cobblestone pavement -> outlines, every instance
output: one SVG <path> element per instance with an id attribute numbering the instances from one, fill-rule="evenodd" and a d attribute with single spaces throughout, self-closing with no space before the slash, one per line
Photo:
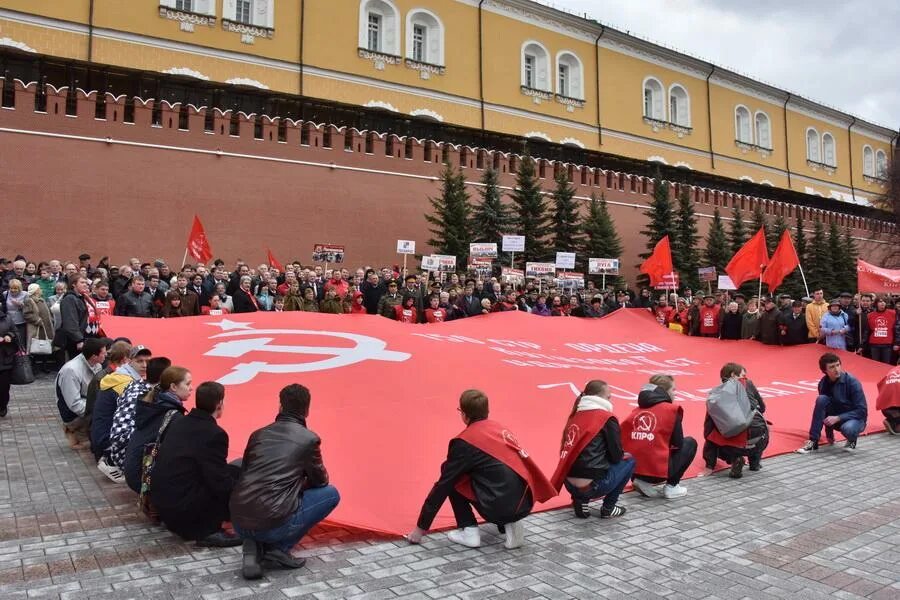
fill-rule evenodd
<path id="1" fill-rule="evenodd" d="M 14 388 L 9 416 L 0 423 L 0 599 L 36 598 L 89 599 L 162 598 L 396 598 L 722 598 L 868 598 L 886 600 L 900 599 L 900 470 L 900 439 L 881 434 L 862 439 L 855 455 L 831 447 L 811 456 L 789 455 L 766 460 L 762 471 L 734 481 L 722 474 L 688 482 L 689 496 L 677 501 L 647 500 L 630 493 L 621 498 L 630 511 L 624 518 L 612 521 L 574 519 L 569 509 L 533 515 L 526 520 L 526 545 L 518 550 L 504 550 L 499 535 L 484 535 L 482 549 L 453 548 L 443 534 L 431 534 L 421 546 L 409 546 L 405 541 L 336 527 L 318 527 L 296 552 L 308 558 L 307 566 L 299 571 L 272 573 L 260 582 L 245 582 L 239 575 L 240 549 L 199 549 L 146 522 L 136 511 L 133 493 L 107 480 L 95 467 L 87 451 L 74 452 L 65 445 L 52 394 L 52 380 L 45 379 L 25 388 Z"/>

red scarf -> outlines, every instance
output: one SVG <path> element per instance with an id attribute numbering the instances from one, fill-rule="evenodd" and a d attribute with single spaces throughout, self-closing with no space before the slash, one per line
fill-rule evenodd
<path id="1" fill-rule="evenodd" d="M 601 409 L 591 409 L 577 412 L 568 419 L 565 430 L 565 438 L 561 446 L 559 463 L 551 479 L 552 486 L 559 491 L 573 464 L 587 445 L 598 435 L 610 418 L 614 418 L 611 412 Z"/>

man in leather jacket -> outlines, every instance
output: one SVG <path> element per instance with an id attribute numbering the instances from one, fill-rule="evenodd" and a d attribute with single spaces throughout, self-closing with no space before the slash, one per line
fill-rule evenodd
<path id="1" fill-rule="evenodd" d="M 291 384 L 279 391 L 280 411 L 273 423 L 254 432 L 249 438 L 243 458 L 241 473 L 230 498 L 230 511 L 235 531 L 244 539 L 242 573 L 245 579 L 258 579 L 263 575 L 263 568 L 301 568 L 306 560 L 292 557 L 290 551 L 311 528 L 326 517 L 337 505 L 340 499 L 338 491 L 329 484 L 320 449 L 320 438 L 306 427 L 306 419 L 309 413 L 310 391 L 300 384 Z"/>

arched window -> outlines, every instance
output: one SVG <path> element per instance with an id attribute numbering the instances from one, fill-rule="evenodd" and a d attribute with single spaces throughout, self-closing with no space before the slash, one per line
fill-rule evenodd
<path id="1" fill-rule="evenodd" d="M 755 115 L 755 126 L 756 144 L 762 148 L 771 149 L 772 147 L 771 131 L 770 120 L 767 114 L 759 110 Z"/>
<path id="2" fill-rule="evenodd" d="M 400 36 L 399 13 L 392 0 L 361 0 L 359 19 L 359 47 L 374 52 L 395 55 L 400 55 Z"/>
<path id="3" fill-rule="evenodd" d="M 738 105 L 735 109 L 735 130 L 736 140 L 743 143 L 749 144 L 753 144 L 753 136 L 751 126 L 750 111 L 744 105 Z"/>
<path id="4" fill-rule="evenodd" d="M 562 51 L 557 56 L 557 95 L 579 99 L 584 99 L 583 82 L 583 69 L 581 61 L 574 53 L 567 51 Z"/>
<path id="5" fill-rule="evenodd" d="M 808 128 L 806 133 L 807 153 L 807 160 L 814 162 L 821 162 L 820 154 L 819 137 L 818 132 L 813 128 Z"/>
<path id="6" fill-rule="evenodd" d="M 823 163 L 829 166 L 836 166 L 836 158 L 835 141 L 832 135 L 826 132 L 822 135 Z"/>
<path id="7" fill-rule="evenodd" d="M 522 45 L 521 68 L 521 85 L 528 88 L 548 91 L 552 91 L 550 73 L 549 54 L 546 48 L 538 42 L 530 41 Z"/>
<path id="8" fill-rule="evenodd" d="M 444 28 L 440 19 L 431 11 L 416 8 L 410 11 L 407 16 L 406 31 L 406 57 L 414 61 L 444 66 Z"/>
<path id="9" fill-rule="evenodd" d="M 863 149 L 863 173 L 867 176 L 875 176 L 875 157 L 873 149 L 869 145 L 865 145 Z"/>
<path id="10" fill-rule="evenodd" d="M 886 153 L 882 150 L 878 150 L 875 155 L 875 176 L 881 178 L 887 178 L 887 157 Z"/>
<path id="11" fill-rule="evenodd" d="M 671 123 L 685 127 L 691 127 L 690 102 L 690 98 L 685 88 L 678 84 L 674 84 L 669 89 L 669 120 Z"/>
<path id="12" fill-rule="evenodd" d="M 666 120 L 664 100 L 664 88 L 657 78 L 649 77 L 643 81 L 643 113 L 644 117 L 662 121 Z"/>

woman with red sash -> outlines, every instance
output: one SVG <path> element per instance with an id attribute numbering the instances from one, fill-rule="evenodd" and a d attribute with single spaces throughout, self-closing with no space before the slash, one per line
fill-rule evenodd
<path id="1" fill-rule="evenodd" d="M 443 502 L 449 498 L 458 529 L 449 532 L 448 537 L 452 542 L 473 548 L 480 546 L 480 534 L 472 507 L 487 521 L 495 524 L 506 537 L 504 546 L 509 549 L 520 547 L 524 540 L 523 518 L 530 514 L 534 502 L 545 502 L 556 495 L 556 491 L 512 433 L 500 424 L 488 419 L 488 398 L 480 390 L 466 390 L 460 397 L 458 410 L 466 428 L 450 442 L 447 457 L 441 468 L 441 475 L 424 502 L 416 527 L 407 537 L 410 543 L 419 543 L 431 525 Z"/>
<path id="2" fill-rule="evenodd" d="M 702 453 L 706 468 L 702 475 L 708 475 L 712 473 L 719 458 L 731 465 L 730 478 L 741 478 L 744 464 L 744 456 L 749 457 L 749 467 L 751 471 L 761 470 L 761 458 L 769 440 L 767 423 L 762 415 L 766 409 L 764 401 L 752 381 L 747 378 L 746 369 L 741 365 L 734 363 L 727 363 L 720 369 L 720 378 L 723 383 L 731 379 L 739 379 L 746 389 L 751 406 L 755 412 L 752 422 L 746 430 L 734 436 L 726 438 L 717 430 L 711 417 L 707 413 L 704 424 L 704 445 Z"/>
<path id="3" fill-rule="evenodd" d="M 624 515 L 627 509 L 615 503 L 633 474 L 635 460 L 623 452 L 619 424 L 612 412 L 609 387 L 605 381 L 594 380 L 589 382 L 582 393 L 576 400 L 563 433 L 559 463 L 551 481 L 557 492 L 563 484 L 572 496 L 575 515 L 579 518 L 587 518 L 591 515 L 587 504 L 593 499 L 604 498 L 600 512 L 600 518 L 607 519 Z"/>
<path id="4" fill-rule="evenodd" d="M 891 370 L 878 384 L 879 395 L 876 401 L 876 409 L 881 411 L 885 417 L 883 422 L 887 431 L 893 435 L 900 435 L 900 365 Z"/>
<path id="5" fill-rule="evenodd" d="M 696 455 L 697 443 L 693 438 L 684 436 L 682 428 L 682 408 L 672 403 L 675 389 L 673 376 L 657 374 L 650 377 L 649 384 L 644 385 L 638 395 L 638 407 L 621 423 L 623 449 L 633 455 L 636 462 L 633 482 L 635 489 L 645 496 L 672 499 L 686 496 L 687 490 L 679 482 Z"/>

